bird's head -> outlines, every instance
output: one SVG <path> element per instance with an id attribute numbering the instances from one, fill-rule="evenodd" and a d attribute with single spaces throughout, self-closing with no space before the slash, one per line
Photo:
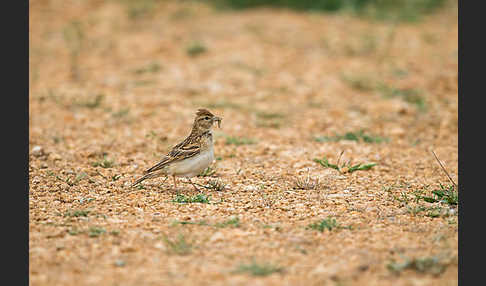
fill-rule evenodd
<path id="1" fill-rule="evenodd" d="M 201 108 L 196 112 L 196 116 L 194 122 L 194 126 L 198 131 L 203 132 L 211 129 L 214 123 L 217 121 L 219 129 L 220 127 L 221 122 L 222 118 L 219 117 L 214 115 L 209 111 L 207 109 L 203 109 Z"/>

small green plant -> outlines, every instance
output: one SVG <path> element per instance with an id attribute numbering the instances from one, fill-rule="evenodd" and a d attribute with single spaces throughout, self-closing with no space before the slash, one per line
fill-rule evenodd
<path id="1" fill-rule="evenodd" d="M 184 235 L 180 234 L 175 240 L 171 240 L 166 236 L 162 237 L 164 242 L 167 247 L 169 253 L 180 255 L 186 255 L 191 253 L 192 249 L 192 244 L 188 243 L 185 238 Z"/>
<path id="2" fill-rule="evenodd" d="M 187 47 L 186 52 L 187 54 L 192 57 L 198 56 L 201 54 L 205 53 L 207 50 L 207 49 L 202 43 L 198 42 L 193 42 Z"/>
<path id="3" fill-rule="evenodd" d="M 74 179 L 69 178 L 63 179 L 59 176 L 56 176 L 57 179 L 62 181 L 66 183 L 70 186 L 72 186 L 77 185 L 80 181 L 86 177 L 87 177 L 87 174 L 83 172 L 79 174 L 77 174 L 74 178 Z"/>
<path id="4" fill-rule="evenodd" d="M 104 95 L 102 94 L 98 94 L 93 98 L 95 99 L 89 99 L 81 101 L 78 101 L 74 103 L 75 106 L 89 108 L 89 109 L 93 109 L 101 106 L 101 104 L 104 98 Z"/>
<path id="5" fill-rule="evenodd" d="M 309 224 L 307 228 L 313 229 L 322 232 L 327 229 L 328 230 L 330 231 L 335 228 L 338 227 L 338 223 L 337 223 L 336 219 L 332 218 L 333 217 L 329 217 L 325 219 L 324 219 L 319 222 Z"/>
<path id="6" fill-rule="evenodd" d="M 378 92 L 385 98 L 400 98 L 406 102 L 413 104 L 417 107 L 417 109 L 424 112 L 427 108 L 425 100 L 420 91 L 416 89 L 408 88 L 399 89 L 399 88 L 392 87 L 382 83 L 380 83 L 377 88 Z"/>
<path id="7" fill-rule="evenodd" d="M 170 19 L 175 21 L 189 19 L 194 15 L 194 10 L 189 8 L 184 7 L 177 10 L 170 15 Z"/>
<path id="8" fill-rule="evenodd" d="M 351 165 L 350 162 L 346 163 L 342 164 L 344 165 L 339 166 L 339 160 L 340 158 L 343 153 L 342 151 L 339 157 L 337 164 L 333 164 L 329 163 L 328 159 L 324 157 L 324 158 L 320 159 L 316 158 L 312 160 L 318 163 L 322 166 L 326 168 L 331 168 L 336 170 L 341 173 L 351 173 L 357 171 L 364 170 L 368 170 L 375 166 L 376 164 L 377 163 L 359 164 Z"/>
<path id="9" fill-rule="evenodd" d="M 242 145 L 246 145 L 255 144 L 256 142 L 256 140 L 249 138 L 238 137 L 228 136 L 226 139 L 225 144 L 228 145 L 235 145 L 239 146 Z"/>
<path id="10" fill-rule="evenodd" d="M 270 112 L 258 111 L 260 112 L 256 112 L 257 117 L 261 118 L 262 119 L 274 119 L 285 118 L 285 115 L 281 113 L 274 112 Z"/>
<path id="11" fill-rule="evenodd" d="M 89 237 L 97 237 L 106 232 L 106 230 L 102 228 L 96 227 L 90 227 L 88 233 Z"/>
<path id="12" fill-rule="evenodd" d="M 116 181 L 122 177 L 120 176 L 122 175 L 116 174 L 111 177 L 112 179 L 112 181 Z"/>
<path id="13" fill-rule="evenodd" d="M 427 212 L 426 216 L 434 218 L 437 217 L 439 217 L 444 214 L 443 209 L 442 207 L 436 207 L 434 208 L 430 208 L 428 214 Z"/>
<path id="14" fill-rule="evenodd" d="M 210 203 L 209 197 L 203 194 L 198 194 L 194 196 L 190 197 L 186 196 L 182 194 L 177 194 L 175 198 L 171 201 L 173 202 L 180 203 Z"/>
<path id="15" fill-rule="evenodd" d="M 376 163 L 370 163 L 366 164 L 357 164 L 352 166 L 348 168 L 347 172 L 350 173 L 355 172 L 353 171 L 364 170 L 368 170 L 372 168 L 372 167 L 376 165 Z"/>
<path id="16" fill-rule="evenodd" d="M 407 212 L 413 215 L 416 215 L 420 213 L 425 212 L 425 216 L 433 218 L 440 217 L 448 217 L 449 215 L 448 209 L 439 206 L 433 207 L 427 207 L 419 205 L 415 206 L 407 206 Z"/>
<path id="17" fill-rule="evenodd" d="M 221 228 L 230 227 L 240 227 L 240 222 L 238 217 L 234 217 L 232 218 L 227 220 L 223 222 L 214 224 L 210 224 L 206 221 L 205 220 L 193 222 L 194 221 L 175 221 L 171 223 L 171 226 L 180 225 L 194 225 L 207 226 L 211 226 Z"/>
<path id="18" fill-rule="evenodd" d="M 69 210 L 64 213 L 64 217 L 87 217 L 90 212 L 89 210 L 79 210 L 69 211 Z"/>
<path id="19" fill-rule="evenodd" d="M 128 108 L 124 108 L 116 112 L 112 113 L 112 116 L 115 118 L 122 118 L 127 116 L 128 114 L 129 116 L 130 109 Z"/>
<path id="20" fill-rule="evenodd" d="M 259 111 L 257 112 L 256 113 L 257 119 L 256 124 L 258 127 L 271 128 L 279 128 L 282 124 L 285 117 L 286 117 L 285 114 L 274 112 L 267 112 Z"/>
<path id="21" fill-rule="evenodd" d="M 160 64 L 156 62 L 153 62 L 148 65 L 141 68 L 135 70 L 134 73 L 137 74 L 154 73 L 156 73 L 161 70 L 161 66 Z"/>
<path id="22" fill-rule="evenodd" d="M 154 80 L 148 79 L 150 80 L 138 80 L 134 81 L 134 85 L 137 86 L 145 86 L 149 85 L 154 84 L 157 82 Z"/>
<path id="23" fill-rule="evenodd" d="M 152 139 L 157 139 L 158 136 L 156 132 L 152 130 L 144 136 L 147 138 Z"/>
<path id="24" fill-rule="evenodd" d="M 207 183 L 208 184 L 202 187 L 204 187 L 207 189 L 208 189 L 216 191 L 222 191 L 226 188 L 226 184 L 223 181 L 219 180 L 211 180 Z"/>
<path id="25" fill-rule="evenodd" d="M 120 231 L 118 230 L 114 230 L 110 231 L 110 234 L 114 236 L 118 236 L 120 233 Z"/>
<path id="26" fill-rule="evenodd" d="M 387 138 L 374 135 L 365 134 L 363 130 L 361 130 L 357 132 L 346 132 L 345 134 L 339 135 L 341 134 L 336 134 L 333 136 L 324 136 L 314 137 L 314 140 L 318 142 L 335 142 L 343 140 L 354 141 L 358 141 L 356 142 L 362 141 L 366 143 L 378 143 L 387 142 L 390 140 Z"/>
<path id="27" fill-rule="evenodd" d="M 108 160 L 105 154 L 103 157 L 104 158 L 100 160 L 92 163 L 93 168 L 94 167 L 98 167 L 99 166 L 103 168 L 110 168 L 114 166 L 114 160 Z"/>
<path id="28" fill-rule="evenodd" d="M 76 228 L 71 228 L 68 232 L 68 234 L 74 236 L 79 234 L 81 232 Z"/>
<path id="29" fill-rule="evenodd" d="M 311 11 L 333 13 L 340 11 L 344 11 L 360 17 L 366 17 L 377 20 L 398 21 L 417 21 L 423 16 L 428 14 L 443 6 L 446 0 L 397 0 L 391 1 L 369 0 L 315 0 L 309 1 L 295 0 L 211 0 L 218 8 L 245 9 L 262 6 L 291 9 L 299 11 Z"/>
<path id="30" fill-rule="evenodd" d="M 407 206 L 407 212 L 415 216 L 416 215 L 426 210 L 426 207 L 418 205 L 419 206 Z"/>
<path id="31" fill-rule="evenodd" d="M 441 203 L 445 203 L 451 205 L 457 205 L 458 203 L 458 194 L 456 190 L 454 185 L 444 186 L 440 183 L 440 188 L 432 191 L 433 196 L 431 197 L 422 197 L 424 201 L 431 203 L 439 202 Z"/>
<path id="32" fill-rule="evenodd" d="M 273 128 L 277 129 L 281 127 L 282 126 L 282 122 L 279 120 L 260 120 L 256 122 L 256 126 L 258 127 L 267 128 Z"/>
<path id="33" fill-rule="evenodd" d="M 313 159 L 313 161 L 318 163 L 322 165 L 323 167 L 327 168 L 331 168 L 335 169 L 339 171 L 340 169 L 341 168 L 337 165 L 329 163 L 328 159 L 324 157 L 322 158 L 324 159 L 316 159 L 318 158 Z"/>
<path id="34" fill-rule="evenodd" d="M 154 9 L 156 5 L 157 1 L 158 0 L 139 0 L 135 1 L 131 0 L 118 0 L 118 2 L 125 5 L 127 15 L 131 20 L 135 20 L 142 19 L 150 14 Z"/>
<path id="35" fill-rule="evenodd" d="M 351 75 L 342 75 L 341 79 L 352 88 L 356 90 L 365 92 L 374 90 L 375 89 L 375 85 L 370 78 L 361 76 Z"/>
<path id="36" fill-rule="evenodd" d="M 283 267 L 282 267 L 267 263 L 263 263 L 261 264 L 254 261 L 253 261 L 249 264 L 243 264 L 239 265 L 237 269 L 233 272 L 236 273 L 248 273 L 254 276 L 267 276 L 274 273 L 283 273 L 284 269 Z"/>
<path id="37" fill-rule="evenodd" d="M 240 221 L 238 217 L 235 217 L 221 223 L 218 223 L 214 225 L 217 227 L 222 228 L 230 226 L 235 227 L 240 227 Z"/>
<path id="38" fill-rule="evenodd" d="M 406 258 L 404 262 L 400 263 L 393 261 L 387 264 L 387 268 L 394 274 L 398 275 L 405 270 L 410 269 L 421 273 L 425 273 L 435 275 L 439 275 L 444 272 L 448 265 L 449 264 L 441 260 L 436 255 L 432 257 L 427 257 L 408 259 Z"/>
<path id="39" fill-rule="evenodd" d="M 232 66 L 238 69 L 246 71 L 256 76 L 260 76 L 264 74 L 266 71 L 263 69 L 250 65 L 244 63 L 239 61 L 235 61 L 237 62 L 232 63 Z M 253 28 L 248 29 L 251 31 L 255 31 L 255 29 Z M 256 27 L 257 30 L 260 30 L 258 29 L 260 28 Z M 248 25 L 251 27 L 254 27 L 250 25 Z"/>
<path id="40" fill-rule="evenodd" d="M 203 220 L 201 221 L 196 222 L 188 221 L 175 221 L 171 223 L 171 226 L 179 225 L 198 225 L 207 226 L 211 225 L 207 223 L 207 222 Z"/>

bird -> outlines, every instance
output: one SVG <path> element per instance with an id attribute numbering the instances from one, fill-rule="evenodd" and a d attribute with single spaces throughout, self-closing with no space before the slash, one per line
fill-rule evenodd
<path id="1" fill-rule="evenodd" d="M 188 178 L 193 187 L 198 190 L 190 178 L 197 176 L 211 164 L 214 159 L 214 149 L 212 127 L 216 121 L 220 129 L 222 118 L 214 115 L 208 110 L 204 108 L 199 108 L 196 113 L 190 134 L 184 140 L 177 144 L 157 163 L 144 171 L 144 175 L 135 181 L 132 185 L 133 187 L 145 180 L 169 175 L 173 177 L 174 187 L 177 190 L 177 177 L 183 177 Z"/>

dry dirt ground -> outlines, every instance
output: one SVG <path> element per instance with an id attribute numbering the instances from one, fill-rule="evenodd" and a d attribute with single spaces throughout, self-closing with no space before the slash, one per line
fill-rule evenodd
<path id="1" fill-rule="evenodd" d="M 451 184 L 430 150 L 434 151 L 454 181 L 458 182 L 458 89 L 457 80 L 458 56 L 457 2 L 417 23 L 395 23 L 370 21 L 345 14 L 300 13 L 283 10 L 262 9 L 242 11 L 218 10 L 194 1 L 31 1 L 30 5 L 29 184 L 29 268 L 31 285 L 456 285 L 458 281 L 458 207 L 442 202 L 427 202 L 423 197 L 433 197 L 432 191 Z M 171 180 L 155 179 L 133 189 L 129 185 L 188 133 L 196 110 L 204 106 L 223 119 L 221 129 L 215 129 L 215 160 L 205 176 L 197 178 L 202 194 L 183 182 L 174 190 Z M 350 171 L 351 165 L 376 163 L 367 170 Z M 342 167 L 339 171 L 319 164 L 317 158 Z M 221 188 L 210 188 L 210 183 L 218 183 Z M 181 202 L 193 198 L 203 202 Z M 311 226 L 323 222 L 321 229 Z"/>

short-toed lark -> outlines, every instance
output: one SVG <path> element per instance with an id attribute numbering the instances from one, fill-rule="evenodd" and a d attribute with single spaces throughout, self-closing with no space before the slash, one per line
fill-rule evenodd
<path id="1" fill-rule="evenodd" d="M 171 151 L 166 155 L 156 164 L 143 172 L 146 174 L 134 182 L 132 187 L 147 179 L 170 175 L 174 178 L 174 187 L 177 188 L 177 181 L 176 177 L 184 177 L 189 178 L 190 183 L 197 189 L 197 187 L 192 183 L 191 178 L 198 175 L 210 165 L 214 159 L 213 138 L 211 128 L 216 121 L 219 128 L 222 119 L 214 115 L 206 109 L 198 109 L 191 132 L 187 138 L 173 147 Z"/>

